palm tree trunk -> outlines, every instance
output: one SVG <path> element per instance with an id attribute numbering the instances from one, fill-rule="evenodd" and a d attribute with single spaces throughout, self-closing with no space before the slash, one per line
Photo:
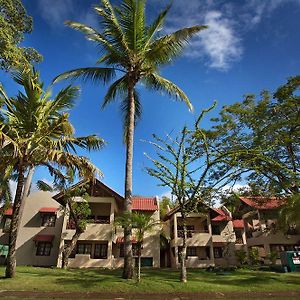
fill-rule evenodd
<path id="1" fill-rule="evenodd" d="M 64 248 L 62 255 L 62 268 L 65 269 L 68 267 L 69 257 L 75 247 L 78 240 L 80 236 L 83 232 L 84 230 L 80 227 L 79 220 L 73 209 L 71 201 L 73 201 L 69 198 L 67 198 L 67 207 L 68 205 L 70 215 L 74 222 L 75 226 L 75 230 L 76 230 L 73 236 L 72 237 L 70 244 L 66 245 Z"/>
<path id="2" fill-rule="evenodd" d="M 131 213 L 132 195 L 132 173 L 133 151 L 134 134 L 135 112 L 134 85 L 135 84 L 129 82 L 128 89 L 129 111 L 128 129 L 126 143 L 126 160 L 125 183 L 125 213 Z M 123 279 L 132 279 L 134 271 L 133 267 L 132 248 L 132 243 L 131 239 L 132 233 L 132 225 L 124 227 L 124 260 Z"/>
<path id="3" fill-rule="evenodd" d="M 186 259 L 187 247 L 186 243 L 187 235 L 187 228 L 185 223 L 185 219 L 183 216 L 183 243 L 182 250 L 180 256 L 181 254 L 181 268 L 180 281 L 185 283 L 186 281 L 187 283 L 187 278 L 186 263 Z"/>
<path id="4" fill-rule="evenodd" d="M 76 231 L 71 240 L 70 244 L 66 245 L 64 248 L 62 255 L 62 269 L 66 269 L 68 267 L 69 257 L 71 254 L 76 245 L 77 242 L 82 232 L 76 230 Z"/>
<path id="5" fill-rule="evenodd" d="M 20 165 L 18 172 L 18 176 L 17 187 L 14 201 L 12 218 L 9 235 L 9 249 L 7 258 L 6 275 L 7 278 L 12 278 L 15 276 L 16 268 L 16 247 L 17 235 L 19 227 L 20 219 L 20 210 L 22 202 L 22 195 L 24 184 L 25 177 L 24 176 L 25 170 L 24 166 Z"/>

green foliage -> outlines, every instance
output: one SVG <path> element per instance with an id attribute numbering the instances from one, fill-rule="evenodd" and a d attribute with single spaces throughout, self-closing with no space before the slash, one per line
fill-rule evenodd
<path id="1" fill-rule="evenodd" d="M 249 258 L 250 262 L 252 265 L 256 265 L 259 264 L 260 260 L 259 253 L 259 251 L 257 247 L 251 247 L 249 250 Z"/>
<path id="2" fill-rule="evenodd" d="M 72 201 L 74 202 L 70 202 L 71 207 L 72 205 L 72 210 L 74 214 L 75 214 L 78 221 L 78 226 L 80 231 L 84 232 L 89 221 L 88 218 L 91 214 L 91 210 L 89 205 L 88 202 L 78 202 Z"/>
<path id="3" fill-rule="evenodd" d="M 266 91 L 261 92 L 261 99 L 257 102 L 254 95 L 247 95 L 243 102 L 224 107 L 221 112 L 220 117 L 221 118 L 214 120 L 218 122 L 214 129 L 210 134 L 215 138 L 216 147 L 228 149 L 235 151 L 242 149 L 248 150 L 236 158 L 235 164 L 250 172 L 249 181 L 254 182 L 256 187 L 261 195 L 266 195 L 283 194 L 287 195 L 299 193 L 300 173 L 300 146 L 299 142 L 300 130 L 300 97 L 298 92 L 300 85 L 300 76 L 296 76 L 288 79 L 286 84 L 278 88 L 276 92 L 272 95 Z"/>
<path id="4" fill-rule="evenodd" d="M 276 263 L 276 261 L 278 257 L 278 252 L 275 250 L 271 251 L 267 256 L 267 257 L 271 262 L 274 266 Z"/>
<path id="5" fill-rule="evenodd" d="M 166 94 L 175 99 L 186 103 L 191 110 L 192 108 L 190 101 L 186 94 L 175 84 L 159 75 L 158 68 L 170 63 L 180 55 L 192 36 L 206 28 L 206 26 L 195 26 L 188 28 L 184 28 L 172 33 L 162 36 L 160 33 L 170 8 L 170 5 L 164 10 L 150 23 L 146 21 L 146 15 L 145 11 L 146 5 L 146 0 L 123 0 L 119 5 L 112 5 L 109 0 L 101 0 L 99 5 L 94 6 L 94 10 L 99 19 L 100 30 L 91 27 L 77 22 L 70 21 L 66 22 L 68 26 L 83 33 L 87 39 L 97 44 L 101 50 L 102 55 L 96 63 L 105 65 L 102 67 L 96 67 L 75 69 L 64 73 L 58 76 L 54 81 L 69 78 L 80 78 L 85 81 L 89 80 L 96 83 L 100 82 L 107 83 L 119 76 L 110 86 L 104 99 L 102 107 L 106 107 L 110 103 L 117 100 L 121 100 L 121 109 L 123 113 L 124 141 L 127 143 L 130 114 L 134 114 L 134 124 L 140 118 L 142 110 L 140 101 L 136 87 L 137 82 L 142 82 L 144 87 Z M 133 90 L 134 100 L 134 107 L 133 112 L 130 108 L 131 95 L 129 91 Z"/>
<path id="6" fill-rule="evenodd" d="M 238 260 L 241 265 L 245 265 L 247 262 L 247 255 L 246 251 L 242 250 L 244 249 L 238 249 L 240 250 L 236 250 L 235 253 L 236 256 Z"/>
<path id="7" fill-rule="evenodd" d="M 162 220 L 167 213 L 168 211 L 168 208 L 172 209 L 175 205 L 171 200 L 169 200 L 171 199 L 165 196 L 163 196 L 159 203 L 160 213 L 160 217 Z"/>
<path id="8" fill-rule="evenodd" d="M 38 62 L 43 58 L 35 49 L 31 48 L 21 47 L 20 44 L 23 40 L 26 33 L 31 33 L 32 29 L 32 18 L 28 16 L 21 0 L 1 0 L 0 7 L 0 69 L 8 70 L 13 69 L 19 69 L 28 68 L 31 62 Z"/>
<path id="9" fill-rule="evenodd" d="M 39 78 L 39 72 L 32 70 L 29 72 L 16 73 L 13 78 L 20 85 L 24 88 L 24 92 L 20 91 L 16 97 L 7 98 L 0 95 L 0 99 L 2 104 L 2 109 L 0 115 L 0 169 L 5 178 L 9 178 L 14 170 L 18 170 L 21 168 L 25 171 L 31 166 L 41 165 L 46 167 L 56 180 L 67 180 L 71 175 L 77 173 L 80 177 L 89 176 L 93 176 L 99 170 L 91 164 L 87 158 L 76 155 L 76 148 L 81 148 L 90 150 L 95 149 L 100 149 L 104 144 L 103 140 L 96 136 L 80 137 L 74 137 L 74 129 L 69 120 L 69 115 L 66 111 L 74 106 L 74 99 L 79 95 L 79 91 L 77 87 L 68 86 L 57 93 L 54 99 L 50 99 L 51 95 L 50 88 L 44 92 L 42 83 Z M 65 168 L 66 171 L 64 176 L 61 168 Z"/>
<path id="10" fill-rule="evenodd" d="M 115 226 L 127 227 L 130 223 L 135 230 L 135 236 L 137 241 L 141 246 L 146 232 L 150 232 L 152 230 L 160 224 L 160 221 L 154 220 L 152 216 L 153 215 L 142 213 L 136 212 L 134 212 L 130 213 L 124 213 L 120 216 L 118 216 L 115 220 Z"/>
<path id="11" fill-rule="evenodd" d="M 217 179 L 214 175 L 214 170 L 219 169 L 225 164 L 230 165 L 235 158 L 236 154 L 229 151 L 222 152 L 215 148 L 205 130 L 199 127 L 201 121 L 205 114 L 214 108 L 214 104 L 211 108 L 201 113 L 196 123 L 194 130 L 189 130 L 185 126 L 175 139 L 168 135 L 166 140 L 153 134 L 154 142 L 150 142 L 156 150 L 157 160 L 148 156 L 154 167 L 147 167 L 146 169 L 149 175 L 157 178 L 161 183 L 160 185 L 169 187 L 177 202 L 180 207 L 180 211 L 185 215 L 193 211 L 198 211 L 203 203 L 210 205 L 217 190 L 226 185 L 235 176 L 239 174 L 239 168 L 228 168 L 219 173 Z"/>

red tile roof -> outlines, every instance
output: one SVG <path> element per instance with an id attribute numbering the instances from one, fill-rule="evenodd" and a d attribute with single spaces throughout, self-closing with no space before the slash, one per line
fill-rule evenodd
<path id="1" fill-rule="evenodd" d="M 119 244 L 123 244 L 124 242 L 124 237 L 117 237 L 116 243 Z M 132 238 L 131 241 L 133 243 L 137 243 L 136 239 L 134 238 Z"/>
<path id="2" fill-rule="evenodd" d="M 52 242 L 54 238 L 54 235 L 37 235 L 34 237 L 34 241 L 48 242 Z"/>
<path id="3" fill-rule="evenodd" d="M 283 205 L 284 205 L 285 200 L 283 198 L 269 197 L 240 197 L 240 200 L 251 207 L 258 209 L 274 209 L 278 208 Z"/>
<path id="4" fill-rule="evenodd" d="M 11 208 L 4 210 L 3 214 L 6 216 L 11 216 L 13 213 L 13 209 Z"/>
<path id="5" fill-rule="evenodd" d="M 212 219 L 211 221 L 230 221 L 231 219 L 231 217 L 225 213 L 222 209 L 212 208 L 215 212 L 219 214 L 219 215 Z"/>
<path id="6" fill-rule="evenodd" d="M 230 216 L 224 215 L 221 215 L 217 216 L 210 221 L 230 221 L 231 220 Z"/>
<path id="7" fill-rule="evenodd" d="M 157 202 L 156 198 L 137 197 L 133 197 L 132 202 L 132 210 L 151 211 L 156 211 L 158 208 Z"/>
<path id="8" fill-rule="evenodd" d="M 236 219 L 238 220 L 233 220 L 233 227 L 239 229 L 243 229 L 244 227 L 244 222 L 241 218 L 240 220 Z"/>
<path id="9" fill-rule="evenodd" d="M 44 207 L 40 208 L 39 212 L 42 213 L 56 213 L 58 209 L 59 208 L 53 207 Z"/>

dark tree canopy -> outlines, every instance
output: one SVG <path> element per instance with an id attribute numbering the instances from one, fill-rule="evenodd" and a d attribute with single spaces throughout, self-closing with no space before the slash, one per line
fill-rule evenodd
<path id="1" fill-rule="evenodd" d="M 260 188 L 264 195 L 268 190 L 270 194 L 291 195 L 299 193 L 300 173 L 300 100 L 299 92 L 300 84 L 300 76 L 296 76 L 288 79 L 286 84 L 278 88 L 276 92 L 272 94 L 266 91 L 261 92 L 261 99 L 257 101 L 255 95 L 247 95 L 243 101 L 223 108 L 219 119 L 214 119 L 217 123 L 211 133 L 215 140 L 216 145 L 220 150 L 225 149 L 234 151 L 238 151 L 242 149 L 246 150 L 243 155 L 237 157 L 235 163 L 249 172 L 248 180 Z"/>
<path id="2" fill-rule="evenodd" d="M 27 67 L 32 62 L 39 62 L 43 57 L 34 49 L 30 47 L 23 47 L 19 45 L 23 41 L 25 33 L 31 33 L 32 29 L 32 17 L 28 16 L 26 11 L 21 1 L 19 0 L 1 0 L 0 5 L 0 69 L 7 70 Z"/>

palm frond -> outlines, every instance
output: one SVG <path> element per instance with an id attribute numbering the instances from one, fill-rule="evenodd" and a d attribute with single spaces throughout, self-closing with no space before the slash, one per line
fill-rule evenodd
<path id="1" fill-rule="evenodd" d="M 65 72 L 59 75 L 53 79 L 53 83 L 66 79 L 75 79 L 73 80 L 79 79 L 79 78 L 85 82 L 90 81 L 94 83 L 102 83 L 106 84 L 107 83 L 115 77 L 116 73 L 115 74 L 115 69 L 111 68 L 93 67 L 88 67 L 86 68 L 80 68 Z"/>
<path id="2" fill-rule="evenodd" d="M 158 65 L 170 63 L 173 59 L 180 55 L 189 42 L 191 38 L 202 30 L 203 30 L 209 27 L 205 26 L 194 26 L 187 28 L 181 29 L 173 33 L 164 36 L 155 41 L 149 45 L 149 51 L 145 54 L 148 60 L 153 62 Z"/>
<path id="3" fill-rule="evenodd" d="M 190 111 L 193 111 L 193 107 L 189 99 L 185 93 L 176 85 L 172 82 L 158 75 L 158 74 L 153 73 L 146 76 L 146 77 L 142 79 L 146 86 L 146 87 L 160 92 L 165 93 L 176 100 L 182 101 L 185 102 L 188 107 Z"/>
<path id="4" fill-rule="evenodd" d="M 124 99 L 126 97 L 128 85 L 127 83 L 126 76 L 124 76 L 122 77 L 111 84 L 104 98 L 104 100 L 102 104 L 102 109 L 104 108 L 110 103 L 114 101 L 119 97 L 120 99 Z"/>
<path id="5" fill-rule="evenodd" d="M 146 50 L 148 46 L 151 42 L 155 36 L 159 31 L 161 29 L 167 15 L 171 7 L 171 4 L 169 4 L 166 9 L 161 12 L 154 21 L 147 29 L 147 39 L 144 47 L 145 49 Z"/>

